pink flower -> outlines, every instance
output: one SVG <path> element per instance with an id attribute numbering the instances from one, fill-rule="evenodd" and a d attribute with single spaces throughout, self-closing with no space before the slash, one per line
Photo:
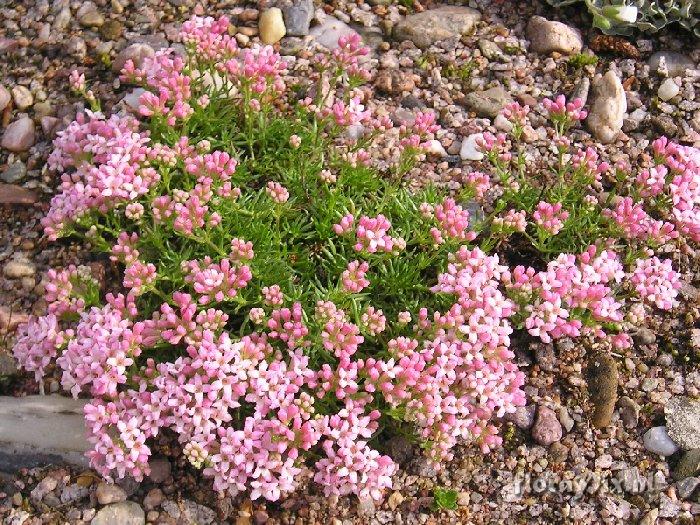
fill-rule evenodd
<path id="1" fill-rule="evenodd" d="M 366 261 L 361 263 L 355 260 L 349 263 L 346 270 L 341 274 L 341 280 L 344 290 L 350 293 L 358 293 L 370 284 L 370 281 L 365 277 L 370 265 Z"/>
<path id="2" fill-rule="evenodd" d="M 562 209 L 562 204 L 558 203 L 552 204 L 542 201 L 537 204 L 536 210 L 533 213 L 533 218 L 538 226 L 552 235 L 558 234 L 562 229 L 569 216 L 568 212 Z"/>

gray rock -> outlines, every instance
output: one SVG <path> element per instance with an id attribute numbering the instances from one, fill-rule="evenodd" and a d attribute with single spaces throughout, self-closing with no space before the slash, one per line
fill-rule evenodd
<path id="1" fill-rule="evenodd" d="M 681 459 L 673 470 L 673 475 L 674 479 L 679 480 L 693 476 L 700 475 L 700 449 L 693 449 L 684 453 Z"/>
<path id="2" fill-rule="evenodd" d="M 395 436 L 388 440 L 385 446 L 385 452 L 398 464 L 403 465 L 409 462 L 413 458 L 414 454 L 413 446 L 409 440 L 401 436 Z"/>
<path id="3" fill-rule="evenodd" d="M 583 41 L 580 32 L 576 29 L 559 22 L 551 21 L 539 16 L 533 16 L 528 23 L 526 30 L 526 35 L 531 44 L 530 49 L 538 53 L 547 54 L 553 52 L 557 52 L 565 54 L 575 54 L 580 52 L 583 46 Z"/>
<path id="4" fill-rule="evenodd" d="M 563 427 L 566 432 L 570 432 L 573 428 L 575 424 L 574 420 L 569 413 L 566 407 L 561 406 L 557 411 L 558 418 Z"/>
<path id="5" fill-rule="evenodd" d="M 673 499 L 669 498 L 665 493 L 661 492 L 659 496 L 660 496 L 659 508 L 659 518 L 675 518 L 679 514 L 680 510 L 680 501 Z"/>
<path id="6" fill-rule="evenodd" d="M 588 99 L 590 88 L 591 83 L 589 77 L 583 77 L 576 86 L 571 95 L 571 100 L 581 99 L 584 105 L 585 105 Z"/>
<path id="7" fill-rule="evenodd" d="M 399 41 L 410 40 L 419 48 L 426 48 L 436 42 L 470 33 L 481 17 L 479 12 L 471 8 L 458 6 L 446 6 L 407 16 L 396 24 L 393 33 L 394 38 Z"/>
<path id="8" fill-rule="evenodd" d="M 505 417 L 506 421 L 512 422 L 514 424 L 521 430 L 529 430 L 532 426 L 534 422 L 536 409 L 536 405 L 533 404 L 522 407 L 517 407 L 514 413 L 508 413 Z"/>
<path id="9" fill-rule="evenodd" d="M 554 411 L 543 405 L 538 408 L 536 418 L 533 426 L 531 429 L 531 435 L 535 442 L 543 446 L 548 446 L 555 442 L 560 441 L 563 435 L 563 429 Z"/>
<path id="10" fill-rule="evenodd" d="M 20 398 L 0 397 L 0 439 L 0 470 L 12 472 L 22 467 L 31 467 L 64 461 L 81 465 L 87 464 L 84 454 L 90 447 L 85 437 L 83 408 L 85 401 L 58 396 L 28 396 Z"/>
<path id="11" fill-rule="evenodd" d="M 57 479 L 51 476 L 46 476 L 40 481 L 30 493 L 30 500 L 36 503 L 40 502 L 51 492 L 57 488 L 58 483 Z"/>
<path id="12" fill-rule="evenodd" d="M 16 153 L 26 151 L 35 144 L 35 127 L 32 119 L 26 116 L 20 118 L 9 125 L 4 132 L 1 143 L 2 147 L 8 150 Z"/>
<path id="13" fill-rule="evenodd" d="M 164 494 L 160 488 L 154 488 L 148 492 L 143 501 L 144 508 L 149 511 L 154 509 L 160 506 L 164 499 Z"/>
<path id="14" fill-rule="evenodd" d="M 648 345 L 652 344 L 656 342 L 656 337 L 655 333 L 651 330 L 647 328 L 641 327 L 632 335 L 633 339 L 637 345 Z M 635 110 L 631 117 L 639 110 Z"/>
<path id="15" fill-rule="evenodd" d="M 309 29 L 311 21 L 314 15 L 315 8 L 312 0 L 292 0 L 291 4 L 288 5 L 283 8 L 283 16 L 287 35 L 292 36 L 304 36 L 309 34 Z"/>
<path id="16" fill-rule="evenodd" d="M 650 118 L 650 122 L 655 130 L 659 133 L 669 138 L 677 136 L 679 132 L 679 128 L 672 117 L 667 115 L 655 115 Z"/>
<path id="17" fill-rule="evenodd" d="M 684 450 L 696 449 L 700 448 L 700 401 L 682 396 L 677 396 L 670 399 L 665 405 L 666 427 L 670 438 Z"/>
<path id="18" fill-rule="evenodd" d="M 101 509 L 92 520 L 91 525 L 145 525 L 145 515 L 143 510 L 137 503 L 130 501 L 111 504 Z"/>
<path id="19" fill-rule="evenodd" d="M 82 26 L 87 28 L 100 27 L 104 24 L 105 20 L 103 15 L 99 11 L 95 10 L 90 10 L 83 14 L 79 17 L 79 21 Z"/>
<path id="20" fill-rule="evenodd" d="M 646 478 L 642 476 L 637 467 L 622 469 L 617 475 L 617 478 L 620 482 L 622 489 L 629 494 L 638 494 L 644 492 L 646 489 L 647 482 Z"/>
<path id="21" fill-rule="evenodd" d="M 311 29 L 309 34 L 314 37 L 315 41 L 322 46 L 330 50 L 336 49 L 338 46 L 338 39 L 342 36 L 350 35 L 357 32 L 344 22 L 332 16 L 327 16 L 322 24 L 316 26 Z"/>
<path id="22" fill-rule="evenodd" d="M 612 143 L 621 131 L 627 106 L 626 96 L 620 79 L 614 71 L 610 70 L 604 75 L 595 79 L 593 83 L 593 98 L 592 107 L 586 120 L 589 129 L 598 140 L 604 143 Z"/>
<path id="23" fill-rule="evenodd" d="M 651 56 L 648 61 L 649 68 L 655 72 L 664 72 L 669 76 L 682 76 L 687 69 L 695 69 L 696 67 L 692 60 L 688 57 L 680 53 L 669 51 L 659 51 Z"/>
<path id="24" fill-rule="evenodd" d="M 644 447 L 651 452 L 663 456 L 670 456 L 679 450 L 679 448 L 668 435 L 666 427 L 662 426 L 650 428 L 644 435 L 643 438 Z"/>
<path id="25" fill-rule="evenodd" d="M 140 67 L 145 59 L 155 56 L 155 51 L 152 46 L 144 43 L 133 43 L 121 51 L 115 58 L 112 64 L 112 70 L 116 73 L 120 72 L 128 60 L 133 60 L 135 67 Z"/>
<path id="26" fill-rule="evenodd" d="M 677 483 L 677 494 L 680 499 L 690 499 L 695 491 L 700 485 L 700 478 L 696 477 L 686 477 Z"/>
<path id="27" fill-rule="evenodd" d="M 497 86 L 486 90 L 471 92 L 465 96 L 464 102 L 467 108 L 475 112 L 480 117 L 495 118 L 505 105 L 513 101 L 512 99 L 502 86 Z"/>
<path id="28" fill-rule="evenodd" d="M 0 112 L 2 111 L 7 107 L 11 100 L 11 96 L 9 92 L 4 86 L 0 85 Z"/>
<path id="29" fill-rule="evenodd" d="M 20 161 L 16 161 L 9 165 L 3 172 L 0 176 L 1 180 L 7 183 L 12 184 L 22 181 L 25 177 L 27 172 L 26 165 Z"/>
<path id="30" fill-rule="evenodd" d="M 52 26 L 54 30 L 58 33 L 62 33 L 69 25 L 72 17 L 70 9 L 67 4 L 59 11 L 55 18 Z"/>
<path id="31" fill-rule="evenodd" d="M 659 510 L 655 508 L 650 511 L 640 520 L 639 525 L 654 525 L 659 515 Z"/>
<path id="32" fill-rule="evenodd" d="M 103 482 L 101 482 L 97 487 L 95 494 L 98 502 L 101 505 L 105 505 L 125 501 L 127 498 L 126 492 L 122 488 L 117 485 Z"/>
<path id="33" fill-rule="evenodd" d="M 638 424 L 640 408 L 636 402 L 627 396 L 619 397 L 618 404 L 619 414 L 624 426 L 629 429 L 635 428 Z"/>
<path id="34" fill-rule="evenodd" d="M 490 60 L 500 59 L 503 55 L 503 54 L 500 48 L 496 43 L 491 40 L 487 39 L 480 39 L 478 42 L 479 49 L 480 49 L 483 56 Z"/>

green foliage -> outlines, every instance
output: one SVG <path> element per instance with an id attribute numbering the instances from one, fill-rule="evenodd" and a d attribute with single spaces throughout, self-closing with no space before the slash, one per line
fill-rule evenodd
<path id="1" fill-rule="evenodd" d="M 457 508 L 457 493 L 455 490 L 436 487 L 433 491 L 434 502 L 433 505 L 436 510 L 453 510 Z"/>
<path id="2" fill-rule="evenodd" d="M 568 60 L 568 65 L 576 69 L 580 69 L 586 66 L 591 65 L 596 65 L 600 59 L 595 55 L 587 54 L 583 53 L 579 53 L 570 57 Z"/>
<path id="3" fill-rule="evenodd" d="M 645 32 L 654 33 L 674 22 L 678 22 L 680 26 L 694 33 L 695 37 L 700 37 L 700 2 L 695 0 L 584 0 L 589 11 L 594 17 L 594 26 L 600 29 L 607 34 L 618 34 L 629 35 L 635 29 Z M 561 7 L 577 3 L 582 0 L 547 0 L 550 5 Z M 634 21 L 620 14 L 623 7 L 636 8 L 636 15 Z"/>

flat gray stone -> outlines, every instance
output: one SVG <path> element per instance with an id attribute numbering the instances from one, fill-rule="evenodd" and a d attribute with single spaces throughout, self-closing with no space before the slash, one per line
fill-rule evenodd
<path id="1" fill-rule="evenodd" d="M 505 105 L 513 101 L 512 99 L 502 86 L 497 86 L 483 91 L 475 91 L 467 94 L 463 100 L 467 108 L 473 111 L 480 117 L 495 118 Z"/>
<path id="2" fill-rule="evenodd" d="M 481 19 L 481 14 L 477 11 L 468 7 L 454 6 L 446 6 L 407 16 L 396 24 L 393 35 L 397 41 L 410 40 L 419 48 L 426 48 L 436 42 L 460 36 L 471 32 L 476 24 Z"/>
<path id="3" fill-rule="evenodd" d="M 58 396 L 31 396 L 16 398 L 2 396 L 0 402 L 0 471 L 13 472 L 20 468 L 65 461 L 83 466 L 87 465 L 87 460 L 84 455 L 90 446 L 85 436 L 85 426 L 83 412 L 84 401 Z"/>
<path id="4" fill-rule="evenodd" d="M 672 397 L 665 406 L 666 426 L 669 435 L 674 442 L 684 450 L 696 449 L 700 448 L 700 401 L 682 396 Z"/>
<path id="5" fill-rule="evenodd" d="M 145 515 L 143 510 L 137 503 L 130 501 L 125 501 L 108 505 L 101 509 L 91 521 L 91 525 L 145 525 Z"/>
<path id="6" fill-rule="evenodd" d="M 311 29 L 309 34 L 314 37 L 315 41 L 324 47 L 330 50 L 336 49 L 338 46 L 338 39 L 342 36 L 348 36 L 357 32 L 350 27 L 350 26 L 334 17 L 328 16 L 322 24 L 314 27 Z"/>

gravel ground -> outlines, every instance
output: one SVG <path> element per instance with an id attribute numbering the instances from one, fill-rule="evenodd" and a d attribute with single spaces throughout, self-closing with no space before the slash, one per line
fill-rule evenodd
<path id="1" fill-rule="evenodd" d="M 635 348 L 610 360 L 564 339 L 554 346 L 522 340 L 512 343 L 527 377 L 528 406 L 503 422 L 504 447 L 485 456 L 465 446 L 441 472 L 434 472 L 405 442 L 388 443 L 391 455 L 403 466 L 390 493 L 378 504 L 347 498 L 324 498 L 311 486 L 276 505 L 240 499 L 218 499 L 164 440 L 156 447 L 161 457 L 149 480 L 108 485 L 84 469 L 56 465 L 0 476 L 0 517 L 7 524 L 70 523 L 256 524 L 445 523 L 700 523 L 700 407 L 696 400 L 700 394 L 699 277 L 695 250 L 689 246 L 671 257 L 684 272 L 683 305 L 670 316 L 654 319 L 635 336 Z M 595 129 L 573 131 L 577 143 L 599 146 L 609 160 L 634 159 L 660 134 L 700 147 L 700 47 L 678 30 L 629 43 L 595 37 L 589 26 L 579 7 L 557 12 L 536 1 L 518 2 L 479 0 L 452 10 L 435 11 L 438 5 L 415 3 L 412 10 L 386 0 L 336 1 L 313 5 L 295 0 L 295 23 L 286 12 L 288 33 L 305 33 L 304 12 L 312 14 L 311 36 L 285 36 L 278 45 L 302 75 L 316 44 L 331 41 L 350 24 L 371 45 L 378 70 L 371 84 L 376 100 L 395 121 L 410 120 L 413 108 L 434 108 L 443 127 L 435 153 L 414 177 L 416 185 L 428 178 L 451 186 L 463 169 L 474 169 L 467 137 L 476 132 L 500 127 L 494 114 L 511 98 L 530 104 L 544 96 L 578 93 L 598 119 Z M 3 352 L 15 324 L 42 307 L 42 276 L 49 267 L 87 261 L 109 275 L 109 264 L 91 259 L 83 247 L 67 242 L 48 244 L 42 240 L 39 220 L 58 181 L 44 166 L 52 136 L 83 107 L 67 91 L 67 76 L 75 67 L 83 71 L 108 112 L 128 93 L 112 71 L 137 44 L 157 49 L 175 43 L 179 24 L 193 14 L 230 15 L 242 46 L 258 41 L 258 15 L 273 3 L 244 5 L 237 0 L 198 3 L 188 0 L 0 1 L 0 203 L 0 393 L 36 393 L 37 385 L 22 376 L 8 376 L 13 364 Z M 437 511 L 432 508 L 435 487 L 457 492 L 457 509 Z M 548 144 L 535 120 L 528 147 L 546 149 Z M 593 47 L 599 57 L 597 64 L 574 64 L 579 53 L 590 54 Z M 615 407 L 609 424 L 597 429 L 592 423 L 607 410 Z M 595 82 L 595 75 L 609 71 L 614 75 L 609 86 Z M 564 21 L 566 27 L 532 18 L 537 15 Z M 596 111 L 596 101 L 607 97 L 609 111 Z M 49 391 L 58 390 L 56 381 L 46 384 Z"/>

